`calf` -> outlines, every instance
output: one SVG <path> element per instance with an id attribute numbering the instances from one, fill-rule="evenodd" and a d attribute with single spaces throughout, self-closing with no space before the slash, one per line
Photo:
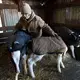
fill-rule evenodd
<path id="1" fill-rule="evenodd" d="M 53 28 L 55 32 L 57 32 L 62 38 L 66 44 L 70 49 L 72 54 L 72 57 L 75 58 L 75 54 L 74 51 L 75 47 L 80 47 L 80 35 L 75 32 L 72 30 L 66 27 L 55 27 Z"/>
<path id="2" fill-rule="evenodd" d="M 27 53 L 27 45 L 29 41 L 30 39 L 31 41 L 31 37 L 27 34 L 25 33 L 27 32 L 20 30 L 22 31 L 18 31 L 13 35 L 13 39 L 11 35 L 11 38 L 14 40 L 11 41 L 10 39 L 8 42 L 9 51 L 11 52 L 11 55 L 16 67 L 16 71 L 15 80 L 18 80 L 18 76 L 19 74 L 22 70 L 22 67 L 21 69 L 23 63 L 24 74 L 25 73 L 26 74 L 27 73 L 27 69 L 26 64 L 27 66 L 26 62 L 27 58 L 26 51 Z"/>
<path id="3" fill-rule="evenodd" d="M 35 75 L 33 69 L 33 65 L 36 65 L 36 62 L 41 60 L 43 57 L 44 56 L 46 56 L 48 54 L 54 54 L 54 53 L 58 54 L 57 61 L 57 67 L 59 72 L 61 73 L 61 67 L 64 68 L 65 68 L 65 67 L 62 60 L 62 55 L 65 55 L 67 51 L 67 47 L 61 38 L 59 36 L 55 37 L 57 36 L 53 37 L 42 37 L 33 39 L 32 44 L 32 52 L 33 52 L 28 60 L 28 64 L 30 73 L 33 79 L 35 78 Z"/>

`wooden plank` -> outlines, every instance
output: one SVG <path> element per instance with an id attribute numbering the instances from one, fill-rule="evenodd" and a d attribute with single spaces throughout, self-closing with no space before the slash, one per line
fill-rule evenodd
<path id="1" fill-rule="evenodd" d="M 3 37 L 5 38 L 0 38 L 0 42 L 7 42 L 8 37 Z"/>
<path id="2" fill-rule="evenodd" d="M 14 4 L 0 4 L 0 9 L 18 9 L 18 6 Z M 44 7 L 40 5 L 31 5 L 32 10 L 33 9 L 37 9 L 35 8 L 40 9 L 44 9 Z"/>
<path id="3" fill-rule="evenodd" d="M 7 44 L 7 42 L 0 42 L 0 45 Z"/>
<path id="4" fill-rule="evenodd" d="M 0 4 L 0 9 L 18 9 L 18 6 L 14 4 Z"/>
<path id="5" fill-rule="evenodd" d="M 14 33 L 12 32 L 6 32 L 4 33 L 0 33 L 0 38 L 2 38 L 10 36 Z"/>
<path id="6" fill-rule="evenodd" d="M 7 30 L 14 30 L 14 26 L 9 27 L 11 26 L 7 27 L 0 27 L 0 31 Z"/>
<path id="7" fill-rule="evenodd" d="M 0 37 L 0 44 L 3 44 L 8 43 L 6 44 L 13 42 L 14 38 L 14 34 L 13 36 L 11 33 L 6 35 L 9 35 L 5 37 L 6 36 Z M 4 33 L 3 35 L 5 35 Z"/>
<path id="8" fill-rule="evenodd" d="M 7 37 L 2 37 L 4 38 L 0 38 L 0 44 L 3 44 L 8 43 L 9 38 Z"/>
<path id="9" fill-rule="evenodd" d="M 12 37 L 13 32 L 8 32 L 4 33 L 0 33 L 0 44 L 6 44 L 8 42 L 10 35 Z"/>
<path id="10" fill-rule="evenodd" d="M 52 9 L 62 8 L 71 7 L 80 6 L 80 3 L 76 2 L 72 2 L 68 3 L 55 3 L 52 7 L 54 8 Z"/>

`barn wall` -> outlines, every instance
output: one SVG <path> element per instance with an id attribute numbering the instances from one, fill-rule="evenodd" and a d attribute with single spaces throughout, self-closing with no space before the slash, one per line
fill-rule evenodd
<path id="1" fill-rule="evenodd" d="M 79 24 L 80 22 L 80 7 L 79 6 L 77 7 L 69 7 L 61 9 L 54 10 L 53 15 L 53 22 L 58 23 L 63 23 L 72 24 L 76 23 L 74 24 Z"/>
<path id="2" fill-rule="evenodd" d="M 48 6 L 49 10 L 48 8 L 48 13 L 47 14 L 48 16 L 50 12 L 51 13 L 50 17 L 51 15 L 51 18 L 49 18 L 50 22 L 48 20 L 48 24 L 49 22 L 51 26 L 52 24 L 52 28 L 54 26 L 65 26 L 70 28 L 79 29 L 80 29 L 80 4 L 79 0 L 57 0 L 53 3 L 54 4 L 50 6 L 50 3 Z"/>

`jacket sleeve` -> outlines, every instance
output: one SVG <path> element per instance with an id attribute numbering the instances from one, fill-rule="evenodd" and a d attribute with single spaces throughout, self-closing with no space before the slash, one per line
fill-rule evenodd
<path id="1" fill-rule="evenodd" d="M 22 29 L 23 23 L 23 18 L 21 17 L 17 24 L 15 26 L 15 30 L 17 30 Z"/>
<path id="2" fill-rule="evenodd" d="M 39 18 L 39 22 L 38 22 L 43 31 L 47 33 L 51 36 L 56 36 L 58 34 L 54 32 L 49 25 L 44 22 L 41 18 Z"/>
<path id="3" fill-rule="evenodd" d="M 54 32 L 48 24 L 44 23 L 43 30 L 51 36 L 54 36 L 58 34 Z"/>

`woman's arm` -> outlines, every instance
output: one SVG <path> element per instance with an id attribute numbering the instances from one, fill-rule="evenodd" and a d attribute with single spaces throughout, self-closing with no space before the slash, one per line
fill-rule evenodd
<path id="1" fill-rule="evenodd" d="M 24 20 L 22 16 L 16 25 L 15 26 L 16 31 L 17 30 L 22 29 L 24 22 Z"/>
<path id="2" fill-rule="evenodd" d="M 43 31 L 47 33 L 51 36 L 57 36 L 57 33 L 54 32 L 49 25 L 44 22 L 44 20 L 42 20 L 39 16 L 38 24 L 39 22 L 39 26 L 43 29 Z"/>
<path id="3" fill-rule="evenodd" d="M 55 33 L 49 25 L 45 23 L 43 27 L 43 31 L 44 31 L 50 35 L 51 36 L 56 36 L 58 34 L 56 33 Z"/>

